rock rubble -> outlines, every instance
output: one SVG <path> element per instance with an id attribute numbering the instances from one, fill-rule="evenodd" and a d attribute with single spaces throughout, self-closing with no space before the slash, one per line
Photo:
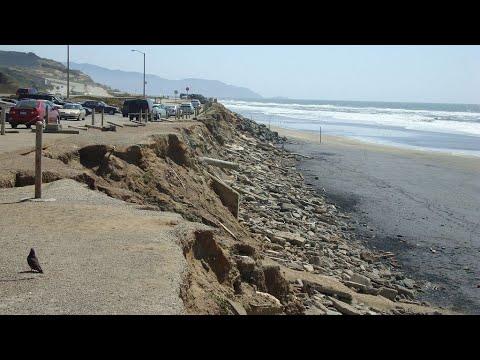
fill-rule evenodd
<path id="1" fill-rule="evenodd" d="M 335 278 L 354 291 L 359 293 L 382 296 L 393 301 L 429 305 L 415 300 L 416 292 L 420 287 L 411 279 L 406 278 L 398 268 L 394 254 L 369 250 L 356 238 L 348 216 L 329 203 L 310 186 L 305 184 L 303 176 L 296 168 L 296 164 L 304 156 L 286 151 L 283 146 L 287 140 L 265 126 L 236 114 L 237 120 L 236 128 L 238 134 L 225 143 L 220 153 L 222 160 L 229 161 L 239 165 L 239 169 L 222 169 L 225 176 L 223 180 L 232 188 L 241 194 L 239 219 L 263 245 L 263 255 L 291 269 L 329 276 Z M 373 315 L 379 313 L 362 304 L 353 304 L 350 293 L 334 292 L 298 279 L 291 284 L 297 298 L 301 300 L 306 309 L 305 314 L 368 314 Z M 252 266 L 246 259 L 238 259 L 240 267 Z M 396 310 L 390 313 L 400 313 Z"/>

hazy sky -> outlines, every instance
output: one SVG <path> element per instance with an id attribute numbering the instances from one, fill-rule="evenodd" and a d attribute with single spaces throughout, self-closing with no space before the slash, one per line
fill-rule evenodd
<path id="1" fill-rule="evenodd" d="M 70 47 L 70 61 L 94 64 L 112 69 L 143 71 L 142 55 L 129 50 L 134 48 L 147 52 L 146 63 L 147 72 L 171 79 L 178 79 L 190 77 L 219 80 L 229 84 L 247 87 L 265 97 L 282 96 L 299 99 L 358 100 L 472 103 L 480 103 L 480 46 L 260 46 L 173 46 L 131 45 L 81 46 L 74 45 Z M 44 46 L 36 45 L 6 46 L 0 45 L 0 50 L 32 51 L 38 55 L 60 61 L 66 61 L 66 46 Z"/>

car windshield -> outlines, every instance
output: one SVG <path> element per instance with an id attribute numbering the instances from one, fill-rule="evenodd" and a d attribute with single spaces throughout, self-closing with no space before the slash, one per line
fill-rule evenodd
<path id="1" fill-rule="evenodd" d="M 77 104 L 65 104 L 64 107 L 66 109 L 81 109 L 81 106 Z"/>
<path id="2" fill-rule="evenodd" d="M 37 107 L 37 101 L 35 100 L 21 100 L 23 101 L 19 101 L 16 105 L 16 108 L 30 108 L 32 109 Z"/>

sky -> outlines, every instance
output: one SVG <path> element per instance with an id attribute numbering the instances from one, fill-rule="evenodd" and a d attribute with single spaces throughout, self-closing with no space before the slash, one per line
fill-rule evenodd
<path id="1" fill-rule="evenodd" d="M 128 45 L 70 45 L 70 61 L 93 64 L 112 69 L 143 72 L 143 56 L 130 50 L 137 49 L 146 52 L 146 72 L 170 79 L 197 78 L 219 80 L 228 84 L 246 87 L 265 97 L 286 97 L 294 99 L 346 100 L 451 103 L 480 103 L 480 46 L 382 46 L 335 46 L 327 45 L 294 46 L 282 46 L 256 45 L 250 46 L 230 45 L 196 46 Z M 56 45 L 0 45 L 0 50 L 31 51 L 40 56 L 60 61 L 66 61 L 66 46 Z"/>

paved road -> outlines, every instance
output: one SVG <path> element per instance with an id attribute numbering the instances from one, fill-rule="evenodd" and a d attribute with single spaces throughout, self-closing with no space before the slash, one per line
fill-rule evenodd
<path id="1" fill-rule="evenodd" d="M 179 214 L 141 210 L 131 205 L 91 190 L 72 180 L 61 180 L 43 186 L 44 198 L 56 198 L 55 202 L 18 202 L 25 197 L 32 197 L 33 186 L 9 189 L 0 189 L 0 249 L 0 314 L 180 314 L 184 312 L 183 302 L 179 297 L 179 290 L 185 265 L 185 260 L 176 233 L 179 227 L 195 226 L 183 220 Z M 26 260 L 30 247 L 34 247 L 45 274 L 30 273 Z"/>

